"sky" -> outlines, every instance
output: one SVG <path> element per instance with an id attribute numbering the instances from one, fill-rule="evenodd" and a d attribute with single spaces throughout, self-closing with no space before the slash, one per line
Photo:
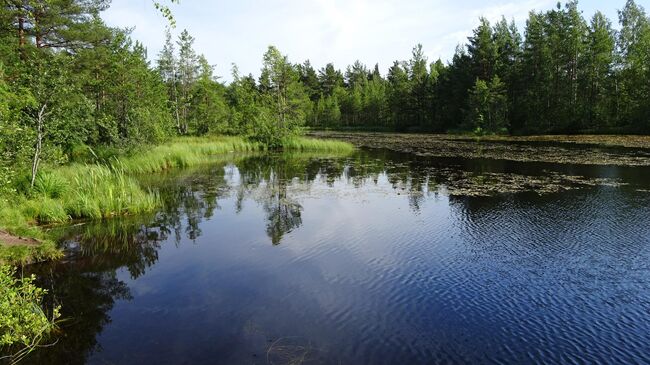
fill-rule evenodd
<path id="1" fill-rule="evenodd" d="M 451 58 L 457 45 L 464 44 L 482 15 L 492 22 L 504 16 L 509 20 L 514 19 L 522 33 L 529 10 L 546 10 L 555 6 L 558 0 L 456 0 L 252 0 L 217 1 L 180 0 L 180 4 L 170 5 L 176 20 L 175 35 L 186 28 L 194 38 L 197 53 L 205 55 L 223 81 L 230 81 L 232 64 L 237 64 L 241 74 L 259 75 L 262 56 L 269 45 L 274 45 L 295 64 L 308 59 L 317 70 L 330 61 L 342 70 L 357 59 L 371 68 L 377 63 L 384 75 L 394 60 L 408 60 L 414 45 L 421 43 L 430 62 L 439 59 L 447 61 Z M 164 42 L 164 30 L 168 22 L 155 10 L 152 0 L 113 0 L 111 7 L 101 15 L 108 25 L 119 27 L 134 27 L 132 37 L 147 46 L 149 59 L 155 60 Z M 587 20 L 599 9 L 617 26 L 617 10 L 624 6 L 625 0 L 581 0 L 579 6 Z M 650 10 L 650 0 L 636 0 L 639 4 Z"/>

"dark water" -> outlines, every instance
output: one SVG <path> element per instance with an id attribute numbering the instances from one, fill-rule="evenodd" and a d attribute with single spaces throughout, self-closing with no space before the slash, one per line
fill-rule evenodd
<path id="1" fill-rule="evenodd" d="M 200 169 L 150 177 L 150 184 L 160 188 L 167 207 L 156 215 L 74 226 L 60 232 L 69 254 L 64 263 L 34 267 L 52 293 L 49 299 L 62 305 L 65 318 L 58 343 L 31 356 L 26 363 L 57 364 L 357 364 L 508 363 L 650 363 L 650 169 L 644 168 L 539 164 L 483 160 L 428 159 L 379 151 L 362 151 L 348 157 L 322 159 L 311 156 L 248 156 Z M 546 193 L 533 183 L 522 182 L 522 177 L 533 179 L 551 177 L 557 187 Z"/>

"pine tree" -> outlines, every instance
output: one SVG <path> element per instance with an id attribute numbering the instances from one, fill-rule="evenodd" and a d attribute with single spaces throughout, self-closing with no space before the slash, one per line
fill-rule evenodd
<path id="1" fill-rule="evenodd" d="M 546 18 L 543 14 L 531 12 L 526 24 L 525 36 L 520 77 L 526 87 L 524 96 L 516 106 L 522 113 L 523 125 L 519 128 L 528 133 L 541 133 L 549 131 L 551 127 L 550 123 L 551 95 L 552 70 L 551 65 L 551 57 L 546 30 Z"/>
<path id="2" fill-rule="evenodd" d="M 198 78 L 192 90 L 190 117 L 190 126 L 192 131 L 196 134 L 201 135 L 218 132 L 223 133 L 229 133 L 227 122 L 228 114 L 228 109 L 224 95 L 225 87 L 219 83 L 214 75 L 214 66 L 209 64 L 204 55 L 198 57 L 199 71 Z"/>
<path id="3" fill-rule="evenodd" d="M 304 124 L 310 103 L 303 86 L 300 82 L 297 70 L 288 60 L 287 56 L 281 54 L 279 50 L 270 45 L 263 57 L 263 65 L 260 78 L 260 84 L 265 92 L 269 114 L 262 115 L 258 121 L 262 134 L 256 136 L 267 144 L 273 146 L 279 146 L 284 138 L 297 133 Z"/>
<path id="4" fill-rule="evenodd" d="M 158 57 L 157 64 L 157 69 L 167 87 L 169 104 L 175 118 L 177 131 L 181 132 L 181 126 L 179 106 L 178 83 L 178 61 L 175 52 L 175 47 L 172 38 L 171 30 L 168 26 L 165 31 L 165 43 Z"/>
<path id="5" fill-rule="evenodd" d="M 420 130 L 424 129 L 430 123 L 431 109 L 431 102 L 429 86 L 429 76 L 427 68 L 427 59 L 422 49 L 422 45 L 418 44 L 412 50 L 412 57 L 408 63 L 408 67 L 410 95 L 408 97 L 408 110 L 409 128 L 416 128 Z"/>
<path id="6" fill-rule="evenodd" d="M 410 85 L 408 73 L 406 69 L 402 63 L 395 61 L 388 72 L 387 78 L 389 87 L 388 88 L 388 103 L 391 115 L 391 123 L 393 128 L 398 131 L 404 131 L 408 129 L 409 116 L 408 101 L 410 90 Z"/>
<path id="7" fill-rule="evenodd" d="M 315 70 L 311 65 L 310 61 L 306 60 L 302 65 L 298 65 L 297 67 L 299 75 L 299 81 L 304 85 L 307 92 L 309 96 L 312 101 L 317 101 L 321 93 L 320 85 L 319 83 L 318 76 Z"/>
<path id="8" fill-rule="evenodd" d="M 319 70 L 319 75 L 318 75 L 322 93 L 326 96 L 330 96 L 333 95 L 334 89 L 337 87 L 343 86 L 344 82 L 343 80 L 343 76 L 340 71 L 335 69 L 334 65 L 332 63 L 328 63 L 325 67 Z"/>
<path id="9" fill-rule="evenodd" d="M 643 8 L 632 0 L 628 0 L 624 8 L 619 13 L 619 19 L 621 27 L 617 41 L 617 45 L 619 56 L 620 80 L 618 108 L 619 120 L 635 131 L 647 130 L 650 126 L 650 21 Z"/>
<path id="10" fill-rule="evenodd" d="M 586 51 L 584 57 L 584 71 L 579 94 L 582 100 L 583 112 L 581 116 L 585 128 L 592 131 L 599 130 L 606 130 L 614 125 L 612 120 L 613 96 L 613 68 L 615 45 L 614 33 L 610 22 L 602 13 L 598 12 L 592 18 L 587 39 Z"/>
<path id="11" fill-rule="evenodd" d="M 354 89 L 356 87 L 364 87 L 367 82 L 368 78 L 368 71 L 365 65 L 358 60 L 356 60 L 353 65 L 347 67 L 345 75 L 345 80 L 347 85 L 350 89 Z"/>
<path id="12" fill-rule="evenodd" d="M 178 126 L 179 134 L 188 134 L 188 120 L 191 107 L 191 91 L 198 77 L 199 67 L 198 58 L 194 49 L 193 50 L 194 39 L 187 30 L 183 30 L 180 35 L 177 44 L 179 48 L 178 67 L 178 94 L 179 124 Z"/>
<path id="13" fill-rule="evenodd" d="M 99 19 L 99 12 L 108 8 L 110 1 L 106 0 L 6 0 L 5 8 L 10 17 L 21 48 L 27 45 L 30 39 L 33 39 L 33 45 L 37 48 L 56 48 L 75 49 L 99 43 L 108 37 L 109 33 Z"/>
<path id="14" fill-rule="evenodd" d="M 494 74 L 498 56 L 498 50 L 494 40 L 492 29 L 489 22 L 486 18 L 480 17 L 480 24 L 477 29 L 474 30 L 472 36 L 468 38 L 469 42 L 467 46 L 468 54 L 472 60 L 475 76 L 483 80 L 490 80 Z"/>

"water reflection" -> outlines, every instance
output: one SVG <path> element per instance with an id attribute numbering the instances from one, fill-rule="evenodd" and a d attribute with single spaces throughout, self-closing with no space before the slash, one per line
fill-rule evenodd
<path id="1" fill-rule="evenodd" d="M 43 364 L 84 364 L 94 352 L 101 351 L 101 347 L 97 340 L 97 336 L 102 332 L 103 328 L 111 323 L 111 318 L 109 314 L 117 301 L 124 300 L 128 301 L 132 298 L 128 285 L 116 277 L 116 269 L 129 263 L 113 258 L 109 259 L 103 257 L 90 263 L 91 259 L 87 257 L 80 258 L 73 263 L 53 264 L 43 265 L 32 268 L 39 277 L 40 285 L 49 291 L 45 305 L 50 306 L 63 305 L 63 319 L 60 323 L 60 331 L 57 331 L 55 345 L 37 351 L 27 358 L 26 363 Z M 138 257 L 139 261 L 144 257 Z"/>
<path id="2" fill-rule="evenodd" d="M 315 362 L 417 362 L 435 357 L 452 362 L 480 359 L 485 353 L 470 348 L 495 349 L 496 358 L 514 359 L 520 352 L 502 350 L 504 345 L 486 337 L 469 340 L 464 331 L 486 334 L 482 316 L 494 315 L 514 340 L 522 337 L 522 311 L 531 302 L 565 309 L 590 297 L 617 304 L 617 295 L 628 299 L 628 293 L 610 292 L 583 281 L 593 276 L 593 265 L 605 267 L 597 273 L 612 281 L 634 287 L 637 298 L 649 297 L 641 287 L 645 271 L 634 258 L 649 254 L 644 229 L 637 224 L 648 208 L 646 174 L 635 169 L 426 158 L 380 151 L 362 151 L 352 156 L 327 158 L 305 155 L 246 155 L 198 169 L 151 176 L 145 184 L 159 191 L 165 206 L 154 215 L 80 224 L 58 231 L 68 255 L 64 261 L 32 267 L 50 291 L 49 304 L 63 304 L 63 321 L 58 344 L 35 353 L 27 363 L 75 364 L 109 362 L 175 362 L 193 351 L 195 363 L 212 363 L 216 352 L 225 363 L 265 363 L 264 350 L 292 349 Z M 176 340 L 177 353 L 159 349 L 167 340 L 155 331 L 170 331 L 152 318 L 168 321 L 182 333 L 200 333 L 215 341 L 203 344 L 194 339 Z M 150 343 L 143 339 L 141 355 L 128 358 L 119 337 L 143 328 L 152 331 Z M 529 325 L 553 332 L 546 323 L 560 324 L 565 312 L 545 318 L 529 314 Z M 636 270 L 634 275 L 606 263 L 617 260 Z M 539 343 L 515 343 L 524 351 L 534 352 Z M 581 304 L 595 312 L 602 308 L 588 301 Z M 570 317 L 577 329 L 584 325 L 581 318 Z M 541 354 L 536 360 L 554 360 L 550 354 Z M 636 358 L 622 350 L 620 360 Z M 295 359 L 281 351 L 271 356 Z M 634 309 L 634 313 L 647 309 L 642 302 Z M 515 289 L 523 301 L 509 297 Z M 564 280 L 560 291 L 556 279 Z M 578 277 L 573 270 L 585 270 Z"/>

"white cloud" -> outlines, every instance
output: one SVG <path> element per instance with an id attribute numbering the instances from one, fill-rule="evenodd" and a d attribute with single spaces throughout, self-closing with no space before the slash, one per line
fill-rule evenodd
<path id="1" fill-rule="evenodd" d="M 295 63 L 309 58 L 315 67 L 321 67 L 332 61 L 341 70 L 358 59 L 370 67 L 378 62 L 383 73 L 396 60 L 409 59 L 412 46 L 422 42 L 425 53 L 432 61 L 438 58 L 449 60 L 457 44 L 464 43 L 482 15 L 494 22 L 503 15 L 509 20 L 513 18 L 522 27 L 530 9 L 544 10 L 554 6 L 556 0 L 498 0 L 484 1 L 476 0 L 452 2 L 439 0 L 272 0 L 264 1 L 244 0 L 229 2 L 182 0 L 181 4 L 173 7 L 178 26 L 177 32 L 186 27 L 196 39 L 195 48 L 217 66 L 217 73 L 229 79 L 231 63 L 236 63 L 243 73 L 258 74 L 262 55 L 268 45 L 275 45 Z M 150 0 L 113 0 L 113 5 L 103 16 L 107 23 L 118 26 L 136 26 L 133 36 L 148 46 L 150 57 L 154 58 L 162 46 L 166 21 L 155 10 Z"/>
<path id="2" fill-rule="evenodd" d="M 528 14 L 531 10 L 535 10 L 546 9 L 558 2 L 555 0 L 531 0 L 527 1 L 520 1 L 510 2 L 488 6 L 488 7 L 473 11 L 475 18 L 482 16 L 492 22 L 500 20 L 503 15 L 507 20 L 513 19 L 523 20 L 527 18 Z"/>

